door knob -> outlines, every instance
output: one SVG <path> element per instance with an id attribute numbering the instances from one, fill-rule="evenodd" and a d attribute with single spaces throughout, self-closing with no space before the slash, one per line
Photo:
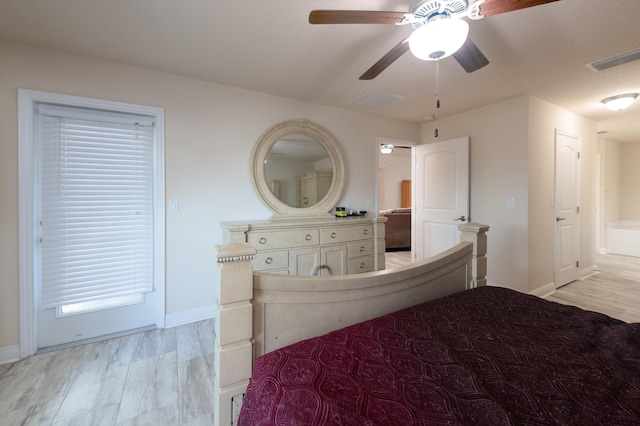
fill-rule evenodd
<path id="1" fill-rule="evenodd" d="M 457 218 L 452 219 L 455 221 L 466 221 L 466 216 L 465 217 L 464 215 L 459 217 Z"/>
<path id="2" fill-rule="evenodd" d="M 560 221 L 565 220 L 567 219 L 563 217 L 556 217 L 556 221 Z"/>

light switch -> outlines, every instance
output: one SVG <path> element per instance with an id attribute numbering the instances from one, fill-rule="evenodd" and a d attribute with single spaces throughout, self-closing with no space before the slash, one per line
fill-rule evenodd
<path id="1" fill-rule="evenodd" d="M 176 212 L 180 211 L 179 210 L 179 200 L 177 199 L 170 199 L 169 202 L 169 211 Z"/>

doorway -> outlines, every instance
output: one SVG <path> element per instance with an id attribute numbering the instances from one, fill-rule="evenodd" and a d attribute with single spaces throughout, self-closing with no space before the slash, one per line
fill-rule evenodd
<path id="1" fill-rule="evenodd" d="M 412 176 L 412 150 L 415 144 L 411 142 L 384 138 L 386 139 L 379 138 L 377 146 L 378 148 L 378 180 L 377 189 L 379 210 L 386 210 L 411 207 L 406 205 L 406 195 L 403 195 L 403 181 L 405 189 L 408 183 L 410 188 Z M 384 145 L 393 147 L 383 151 L 379 149 Z M 409 205 L 412 200 L 408 199 Z"/>
<path id="2" fill-rule="evenodd" d="M 26 90 L 19 90 L 20 230 L 20 358 L 31 355 L 39 349 L 133 330 L 147 326 L 164 327 L 164 230 L 163 109 Z"/>
<path id="3" fill-rule="evenodd" d="M 412 151 L 415 146 L 415 142 L 388 138 L 376 138 L 376 156 L 378 169 L 376 187 L 377 194 L 376 203 L 378 214 L 387 216 L 388 221 L 385 225 L 385 246 L 386 268 L 391 268 L 411 262 L 413 258 L 411 250 L 411 194 L 413 169 L 412 164 Z"/>

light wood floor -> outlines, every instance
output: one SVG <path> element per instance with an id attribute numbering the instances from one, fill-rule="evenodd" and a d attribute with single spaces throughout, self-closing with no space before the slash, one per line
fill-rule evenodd
<path id="1" fill-rule="evenodd" d="M 548 300 L 577 306 L 587 310 L 599 312 L 626 322 L 640 322 L 640 258 L 620 255 L 610 254 L 606 255 L 597 255 L 596 262 L 600 273 L 586 279 L 577 281 L 557 289 L 555 293 L 547 298 Z"/>
<path id="2" fill-rule="evenodd" d="M 12 364 L 0 365 L 0 425 L 130 425 L 213 425 L 213 367 L 214 329 L 212 319 L 169 329 L 149 331 L 33 356 Z"/>
<path id="3" fill-rule="evenodd" d="M 393 268 L 399 266 L 404 265 L 411 262 L 411 251 L 391 251 L 385 253 L 385 265 L 387 269 Z"/>
<path id="4" fill-rule="evenodd" d="M 177 425 L 203 426 L 213 424 L 213 367 L 214 329 L 212 319 L 169 329 L 150 331 L 33 356 L 12 364 L 0 365 L 0 425 L 152 425 L 156 426 Z M 622 256 L 608 255 L 597 257 L 600 273 L 590 278 L 564 286 L 547 299 L 562 303 L 575 305 L 629 322 L 640 322 L 640 259 Z M 392 267 L 411 262 L 409 252 L 391 252 L 386 255 L 387 266 Z"/>

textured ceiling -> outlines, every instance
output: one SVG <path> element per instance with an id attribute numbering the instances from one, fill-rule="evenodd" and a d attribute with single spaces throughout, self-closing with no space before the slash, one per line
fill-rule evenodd
<path id="1" fill-rule="evenodd" d="M 411 27 L 387 25 L 309 25 L 308 16 L 312 9 L 408 10 L 409 1 L 371 0 L 1 0 L 0 5 L 0 38 L 33 44 L 238 87 L 421 123 L 425 115 L 435 114 L 435 63 L 417 60 L 409 51 L 374 80 L 361 81 L 357 78 L 385 53 L 411 33 Z M 470 36 L 492 63 L 473 74 L 466 74 L 452 57 L 440 62 L 440 117 L 453 114 L 524 94 L 531 94 L 598 122 L 599 130 L 607 130 L 607 138 L 622 141 L 640 141 L 640 101 L 624 112 L 609 112 L 598 101 L 615 94 L 640 91 L 640 61 L 599 72 L 590 71 L 586 64 L 640 47 L 640 0 L 563 0 L 470 22 Z M 379 111 L 349 103 L 373 90 L 400 96 L 405 99 Z"/>

